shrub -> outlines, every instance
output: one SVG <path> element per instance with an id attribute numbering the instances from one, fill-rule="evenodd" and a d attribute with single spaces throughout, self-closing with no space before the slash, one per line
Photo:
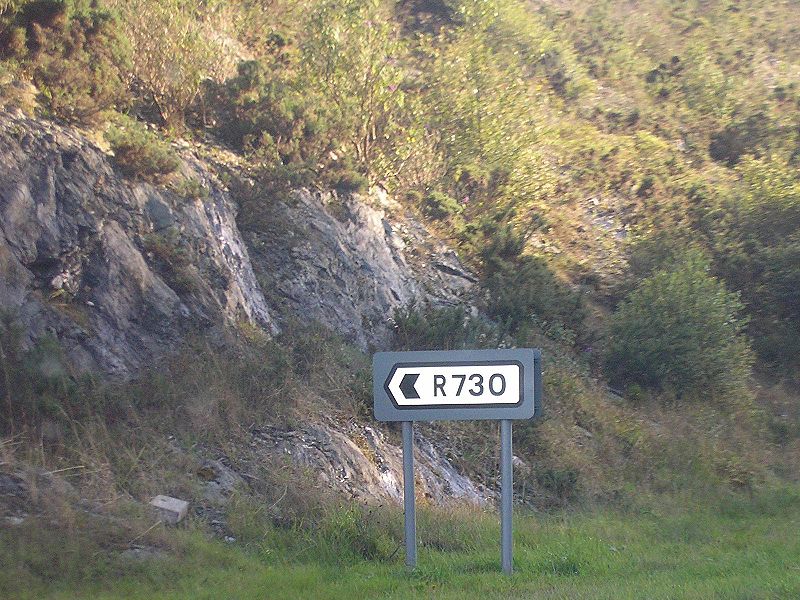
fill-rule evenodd
<path id="1" fill-rule="evenodd" d="M 133 121 L 129 121 L 123 126 L 112 126 L 106 134 L 108 140 L 114 153 L 114 162 L 125 176 L 150 181 L 157 181 L 177 170 L 180 164 L 179 158 L 171 148 L 154 134 L 150 132 L 143 126 Z"/>
<path id="2" fill-rule="evenodd" d="M 709 264 L 698 252 L 690 252 L 682 262 L 669 269 L 660 270 L 644 280 L 620 306 L 612 318 L 606 368 L 612 381 L 622 383 L 636 383 L 645 387 L 673 391 L 680 397 L 716 396 L 743 390 L 749 373 L 751 361 L 748 341 L 742 333 L 746 322 L 738 317 L 743 307 L 736 295 L 727 291 L 723 282 L 708 274 Z"/>
<path id="3" fill-rule="evenodd" d="M 188 200 L 201 200 L 209 198 L 209 192 L 208 188 L 204 186 L 202 182 L 193 178 L 184 178 L 175 183 L 172 188 L 177 195 Z"/>
<path id="4" fill-rule="evenodd" d="M 339 156 L 333 149 L 337 147 L 339 131 L 338 122 L 328 100 L 305 84 L 294 71 L 291 60 L 276 50 L 276 54 L 257 61 L 247 61 L 239 65 L 237 75 L 220 85 L 211 83 L 206 87 L 206 98 L 216 133 L 237 150 L 247 153 L 252 160 L 260 163 L 259 176 L 261 188 L 269 193 L 284 192 L 289 189 L 319 183 L 344 192 L 363 191 L 368 185 L 347 155 Z"/>
<path id="5" fill-rule="evenodd" d="M 463 207 L 452 197 L 442 192 L 434 191 L 427 194 L 422 201 L 421 208 L 425 215 L 435 220 L 441 220 L 463 212 Z"/>
<path id="6" fill-rule="evenodd" d="M 131 47 L 121 28 L 120 20 L 110 12 L 94 7 L 77 7 L 69 2 L 40 1 L 28 3 L 21 7 L 15 17 L 15 25 L 8 29 L 3 37 L 4 53 L 20 60 L 24 68 L 30 71 L 33 82 L 40 90 L 46 108 L 55 116 L 72 121 L 90 121 L 103 111 L 119 107 L 128 103 L 127 75 L 131 65 Z"/>
<path id="7" fill-rule="evenodd" d="M 558 337 L 563 341 L 576 341 L 578 334 L 584 334 L 581 330 L 585 314 L 585 308 L 581 296 L 571 291 L 556 278 L 542 258 L 531 256 L 524 256 L 516 261 L 502 263 L 485 279 L 485 287 L 491 292 L 488 307 L 489 315 L 501 322 L 512 333 L 520 332 L 532 325 L 536 325 Z"/>
<path id="8" fill-rule="evenodd" d="M 444 350 L 497 347 L 500 341 L 500 335 L 496 328 L 477 317 L 470 316 L 462 306 L 437 308 L 427 307 L 419 309 L 413 304 L 401 309 L 396 309 L 393 316 L 394 326 L 394 347 L 403 350 Z"/>
<path id="9" fill-rule="evenodd" d="M 511 213 L 499 213 L 493 218 L 485 219 L 478 227 L 478 232 L 476 244 L 479 249 L 479 254 L 484 264 L 485 275 L 490 276 L 497 271 L 503 269 L 507 263 L 519 260 L 525 247 L 525 236 L 518 233 L 513 226 L 508 224 L 500 225 L 500 223 L 513 217 Z"/>
<path id="10" fill-rule="evenodd" d="M 367 177 L 353 170 L 344 170 L 336 174 L 333 187 L 337 192 L 346 194 L 351 193 L 363 193 L 369 188 L 369 182 Z"/>
<path id="11" fill-rule="evenodd" d="M 214 116 L 214 124 L 217 134 L 239 151 L 258 152 L 262 158 L 296 163 L 303 161 L 316 162 L 322 159 L 323 154 L 332 150 L 333 145 L 328 134 L 330 118 L 324 99 L 304 86 L 291 71 L 281 54 L 257 60 L 241 62 L 238 66 L 237 74 L 221 84 L 210 82 L 206 90 L 206 98 Z"/>
<path id="12" fill-rule="evenodd" d="M 775 160 L 761 160 L 745 159 L 737 168 L 744 185 L 716 210 L 709 210 L 708 220 L 714 228 L 712 246 L 716 270 L 733 289 L 740 291 L 752 317 L 748 327 L 759 355 L 774 366 L 792 369 L 797 378 L 800 350 L 800 304 L 797 299 L 800 286 L 800 184 L 794 168 Z"/>
<path id="13" fill-rule="evenodd" d="M 565 505 L 576 498 L 579 494 L 579 475 L 576 470 L 569 468 L 564 469 L 552 468 L 547 468 L 536 473 L 536 482 L 541 488 L 551 494 L 561 503 Z"/>
<path id="14" fill-rule="evenodd" d="M 723 129 L 712 134 L 709 147 L 709 154 L 713 160 L 732 166 L 736 165 L 744 154 L 756 154 L 763 146 L 770 134 L 770 123 L 766 116 L 760 113 L 750 116 L 742 121 L 730 124 Z"/>

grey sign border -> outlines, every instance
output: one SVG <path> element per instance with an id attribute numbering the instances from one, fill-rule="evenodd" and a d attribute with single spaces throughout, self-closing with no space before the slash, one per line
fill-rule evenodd
<path id="1" fill-rule="evenodd" d="M 461 420 L 499 420 L 506 419 L 523 420 L 541 416 L 542 384 L 541 350 L 537 349 L 495 349 L 490 350 L 380 352 L 373 355 L 373 379 L 374 415 L 377 420 L 387 422 L 412 421 Z M 420 363 L 420 365 L 478 364 L 486 362 L 497 363 L 520 363 L 522 367 L 522 401 L 513 405 L 439 405 L 427 407 L 396 407 L 387 388 L 387 382 L 396 369 L 408 363 Z"/>

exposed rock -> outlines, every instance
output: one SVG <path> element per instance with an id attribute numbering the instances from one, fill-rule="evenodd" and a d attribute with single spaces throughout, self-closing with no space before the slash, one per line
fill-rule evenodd
<path id="1" fill-rule="evenodd" d="M 227 503 L 232 493 L 239 487 L 244 486 L 244 481 L 237 473 L 228 467 L 219 460 L 205 460 L 196 474 L 205 482 L 203 495 L 204 499 L 216 505 L 223 505 Z"/>
<path id="2" fill-rule="evenodd" d="M 368 204 L 365 198 L 299 190 L 284 202 L 273 202 L 265 209 L 258 230 L 246 232 L 255 269 L 269 297 L 270 303 L 285 318 L 317 321 L 337 331 L 363 348 L 384 348 L 388 341 L 393 310 L 412 302 L 445 305 L 467 303 L 475 293 L 475 277 L 461 263 L 453 251 L 440 244 L 425 244 L 429 235 L 422 225 L 404 217 L 390 218 L 384 210 Z M 426 253 L 423 261 L 419 259 L 422 250 Z"/>
<path id="3" fill-rule="evenodd" d="M 204 165 L 190 155 L 185 155 L 181 176 L 199 180 L 209 191 L 208 198 L 188 200 L 162 187 L 128 181 L 117 175 L 102 150 L 73 130 L 50 123 L 0 112 L 0 305 L 14 312 L 30 344 L 46 335 L 59 338 L 76 367 L 125 375 L 175 346 L 186 332 L 228 326 L 246 320 L 274 332 L 275 328 L 236 225 L 233 206 Z"/>
<path id="4" fill-rule="evenodd" d="M 35 517 L 42 514 L 54 503 L 64 502 L 77 505 L 79 501 L 79 496 L 73 486 L 62 478 L 46 471 L 30 471 L 0 472 L 0 518 L 11 526 L 20 524 L 30 517 Z"/>
<path id="5" fill-rule="evenodd" d="M 381 191 L 366 197 L 297 191 L 283 201 L 268 203 L 257 228 L 247 232 L 248 249 L 238 231 L 233 204 L 224 187 L 185 143 L 181 151 L 181 177 L 198 181 L 208 192 L 207 198 L 187 199 L 165 187 L 127 180 L 117 174 L 104 151 L 77 131 L 53 123 L 0 111 L 0 306 L 14 314 L 28 348 L 45 337 L 57 337 L 76 370 L 89 370 L 126 376 L 178 347 L 187 334 L 213 335 L 243 322 L 278 332 L 277 318 L 316 321 L 333 329 L 365 349 L 388 346 L 393 309 L 415 302 L 437 305 L 476 304 L 478 296 L 476 277 L 461 263 L 456 254 Z M 298 431 L 269 430 L 261 436 L 262 447 L 317 470 L 321 479 L 359 499 L 401 498 L 401 451 L 375 429 L 354 426 L 346 431 L 325 425 L 310 425 Z M 460 501 L 482 504 L 492 499 L 459 472 L 422 436 L 417 443 L 419 494 L 438 504 Z M 224 462 L 208 461 L 197 474 L 206 481 L 204 493 L 209 509 L 219 510 L 243 479 Z M 57 427 L 47 427 L 45 438 L 57 444 L 63 435 Z"/>
<path id="6" fill-rule="evenodd" d="M 316 473 L 320 483 L 343 491 L 353 498 L 363 500 L 386 499 L 401 503 L 403 492 L 402 469 L 402 450 L 388 441 L 383 433 L 371 427 L 352 425 L 347 433 L 323 424 L 314 424 L 295 430 L 286 431 L 273 428 L 263 428 L 253 432 L 264 451 L 273 457 L 285 456 L 295 464 Z M 417 433 L 415 447 L 415 471 L 418 496 L 438 505 L 465 503 L 482 506 L 491 502 L 493 495 L 489 492 L 478 488 L 473 482 L 463 475 L 422 436 Z"/>
<path id="7" fill-rule="evenodd" d="M 19 524 L 23 521 L 16 522 L 20 519 L 24 520 L 34 507 L 32 498 L 30 496 L 28 484 L 21 475 L 3 472 L 0 472 L 0 513 L 8 524 L 13 525 Z"/>

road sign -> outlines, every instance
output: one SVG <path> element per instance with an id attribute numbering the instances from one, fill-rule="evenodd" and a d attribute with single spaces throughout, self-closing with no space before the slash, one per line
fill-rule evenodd
<path id="1" fill-rule="evenodd" d="M 507 350 L 390 352 L 375 354 L 373 360 L 374 415 L 380 421 L 401 421 L 403 433 L 403 463 L 406 563 L 410 568 L 416 565 L 416 530 L 413 462 L 413 421 L 488 419 L 500 420 L 501 450 L 501 564 L 504 573 L 512 574 L 512 502 L 513 498 L 512 419 L 528 419 L 541 414 L 542 383 L 540 350 L 532 349 Z"/>
<path id="2" fill-rule="evenodd" d="M 526 349 L 507 350 L 399 352 L 377 353 L 373 360 L 375 418 L 382 421 L 419 421 L 485 419 L 528 419 L 538 414 L 541 382 L 540 354 L 538 350 Z"/>

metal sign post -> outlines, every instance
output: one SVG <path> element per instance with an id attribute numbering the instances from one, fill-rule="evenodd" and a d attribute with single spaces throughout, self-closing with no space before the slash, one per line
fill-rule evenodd
<path id="1" fill-rule="evenodd" d="M 513 469 L 512 446 L 512 421 L 504 419 L 500 421 L 500 433 L 501 453 L 500 457 L 501 469 L 501 563 L 503 571 L 507 574 L 511 574 L 513 570 L 512 547 Z"/>
<path id="2" fill-rule="evenodd" d="M 403 472 L 404 494 L 404 536 L 406 552 L 406 566 L 415 568 L 417 560 L 416 531 L 415 504 L 415 493 L 413 459 L 414 444 L 413 421 L 402 421 L 403 443 Z"/>
<path id="3" fill-rule="evenodd" d="M 379 421 L 402 421 L 403 441 L 404 518 L 406 565 L 415 567 L 417 560 L 413 452 L 414 444 L 413 421 L 492 419 L 500 421 L 501 465 L 501 566 L 506 575 L 513 572 L 512 547 L 513 472 L 512 439 L 512 419 L 529 419 L 541 414 L 542 383 L 540 350 L 530 349 L 508 350 L 399 352 L 374 354 L 373 363 L 374 415 Z"/>

